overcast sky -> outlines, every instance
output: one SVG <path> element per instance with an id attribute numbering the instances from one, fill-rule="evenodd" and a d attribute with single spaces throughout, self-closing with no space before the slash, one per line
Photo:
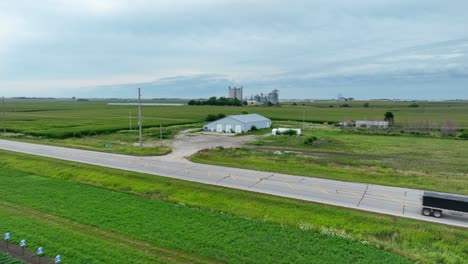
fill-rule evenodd
<path id="1" fill-rule="evenodd" d="M 127 0 L 30 0 L 2 0 L 0 4 L 0 93 L 6 96 L 67 96 L 124 97 L 133 96 L 135 87 L 143 85 L 146 97 L 202 97 L 212 95 L 226 95 L 227 85 L 244 85 L 247 95 L 279 89 L 282 98 L 331 98 L 340 93 L 346 96 L 361 98 L 419 98 L 423 99 L 468 98 L 468 0 L 342 0 L 293 0 L 287 1 L 265 0 Z"/>

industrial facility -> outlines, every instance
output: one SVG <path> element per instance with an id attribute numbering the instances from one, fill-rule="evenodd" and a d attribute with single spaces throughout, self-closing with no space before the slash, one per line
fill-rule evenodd
<path id="1" fill-rule="evenodd" d="M 268 94 L 266 94 L 264 95 L 263 93 L 259 95 L 259 94 L 256 95 L 251 98 L 251 101 L 254 101 L 261 104 L 265 104 L 270 103 L 275 104 L 279 103 L 279 90 L 275 90 L 277 89 L 274 90 Z"/>
<path id="2" fill-rule="evenodd" d="M 248 114 L 246 115 L 235 115 L 226 117 L 215 121 L 208 124 L 204 126 L 204 131 L 212 132 L 225 133 L 234 133 L 238 134 L 250 131 L 254 126 L 258 129 L 270 128 L 272 124 L 271 120 L 267 118 L 257 114 Z"/>
<path id="3" fill-rule="evenodd" d="M 229 98 L 234 99 L 239 99 L 237 100 L 242 101 L 243 99 L 243 87 L 238 88 L 236 87 L 229 87 Z"/>

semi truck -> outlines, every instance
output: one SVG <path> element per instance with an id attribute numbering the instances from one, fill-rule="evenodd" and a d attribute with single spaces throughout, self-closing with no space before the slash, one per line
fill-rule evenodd
<path id="1" fill-rule="evenodd" d="M 432 216 L 440 219 L 443 215 L 443 211 L 448 211 L 460 213 L 468 213 L 468 196 L 452 194 L 425 191 L 423 197 L 423 205 L 422 214 L 425 216 Z"/>

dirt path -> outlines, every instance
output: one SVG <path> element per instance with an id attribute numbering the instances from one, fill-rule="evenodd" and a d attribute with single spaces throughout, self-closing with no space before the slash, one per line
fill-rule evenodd
<path id="1" fill-rule="evenodd" d="M 171 142 L 171 146 L 173 150 L 171 154 L 165 156 L 157 157 L 163 160 L 178 161 L 182 161 L 189 162 L 185 159 L 203 149 L 208 149 L 220 146 L 227 148 L 239 147 L 248 142 L 255 140 L 255 136 L 237 136 L 233 134 L 206 133 L 204 132 L 192 133 L 195 129 L 191 129 L 180 132 L 175 139 Z"/>
<path id="2" fill-rule="evenodd" d="M 147 242 L 130 238 L 116 233 L 78 223 L 68 219 L 49 214 L 9 202 L 0 200 L 0 209 L 14 214 L 19 215 L 63 228 L 66 227 L 71 230 L 119 245 L 129 250 L 142 252 L 173 263 L 220 263 L 220 262 L 203 257 L 197 256 L 173 249 L 156 246 Z M 22 256 L 21 249 L 12 247 L 13 252 L 7 251 L 14 257 L 30 263 L 39 263 L 37 257 L 32 257 L 34 252 L 28 252 L 25 257 Z M 6 246 L 0 248 L 0 250 L 6 252 Z M 44 257 L 41 263 L 48 263 Z"/>

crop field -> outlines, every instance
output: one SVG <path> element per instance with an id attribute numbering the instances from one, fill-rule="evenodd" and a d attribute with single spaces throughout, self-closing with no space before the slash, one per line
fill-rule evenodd
<path id="1" fill-rule="evenodd" d="M 0 169 L 0 180 L 7 188 L 0 189 L 0 216 L 2 220 L 0 231 L 15 234 L 15 240 L 27 237 L 32 246 L 47 245 L 50 251 L 60 253 L 68 258 L 71 263 L 155 263 L 192 261 L 199 263 L 241 263 L 306 262 L 312 259 L 318 263 L 323 262 L 343 263 L 350 262 L 371 263 L 378 259 L 380 263 L 409 263 L 405 259 L 368 245 L 320 233 L 285 227 L 279 225 L 206 210 L 188 207 L 184 205 L 112 191 L 81 184 L 27 174 L 4 169 Z M 125 247 L 131 247 L 126 252 Z"/>
<path id="2" fill-rule="evenodd" d="M 8 255 L 0 253 L 0 264 L 23 264 L 24 262 L 17 260 L 13 258 Z"/>
<path id="3" fill-rule="evenodd" d="M 409 136 L 391 136 L 354 134 L 327 126 L 313 125 L 308 125 L 301 136 L 273 136 L 263 137 L 254 142 L 250 143 L 251 147 L 238 149 L 216 149 L 203 151 L 193 156 L 192 161 L 211 164 L 316 177 L 403 187 L 441 191 L 464 194 L 468 194 L 468 141 L 452 139 Z M 300 127 L 301 124 L 289 123 L 278 124 L 284 126 Z M 309 144 L 305 143 L 308 138 L 313 138 Z"/>
<path id="4" fill-rule="evenodd" d="M 294 262 L 335 263 L 427 263 L 464 263 L 468 254 L 468 231 L 440 225 L 257 194 L 123 171 L 8 152 L 0 150 L 0 233 L 11 232 L 15 243 L 26 237 L 31 247 L 44 246 L 48 256 L 60 254 L 74 263 L 288 263 Z M 395 136 L 367 134 L 358 131 L 342 130 L 322 123 L 331 123 L 351 119 L 382 119 L 386 111 L 394 112 L 398 127 L 413 122 L 427 121 L 438 125 L 453 119 L 458 129 L 468 128 L 468 102 L 417 102 L 418 107 L 408 107 L 413 102 L 370 102 L 367 108 L 363 102 L 323 102 L 287 104 L 269 107 L 182 106 L 178 107 L 154 106 L 143 108 L 145 149 L 133 147 L 138 140 L 137 123 L 137 108 L 133 106 L 107 106 L 108 101 L 22 100 L 6 100 L 6 134 L 0 133 L 0 137 L 6 139 L 133 155 L 162 155 L 170 152 L 169 142 L 181 131 L 201 128 L 208 114 L 240 114 L 244 111 L 262 114 L 274 120 L 275 127 L 303 127 L 302 118 L 306 120 L 304 136 L 263 136 L 267 131 L 256 131 L 258 139 L 241 149 L 214 149 L 200 152 L 192 157 L 192 161 L 212 164 L 350 181 L 468 194 L 468 141 L 441 137 L 400 134 Z M 133 118 L 130 130 L 130 112 Z"/>
<path id="5" fill-rule="evenodd" d="M 386 263 L 406 263 L 398 255 L 420 263 L 464 263 L 468 246 L 468 231 L 441 225 L 362 212 L 258 194 L 227 189 L 154 176 L 1 151 L 0 169 L 0 180 L 5 187 L 0 190 L 0 212 L 6 224 L 0 227 L 0 233 L 7 228 L 18 237 L 28 236 L 32 245 L 45 244 L 51 252 L 59 252 L 71 259 L 94 263 L 105 262 L 111 259 L 132 263 L 132 259 L 140 259 L 139 263 L 180 262 L 174 255 L 180 256 L 195 263 L 217 262 L 238 263 L 264 263 L 307 262 L 312 259 L 317 263 Z"/>
<path id="6" fill-rule="evenodd" d="M 276 121 L 293 120 L 319 123 L 328 122 L 337 122 L 354 119 L 373 120 L 382 120 L 386 111 L 392 111 L 395 115 L 397 126 L 404 126 L 415 123 L 425 123 L 429 124 L 437 129 L 449 120 L 453 121 L 455 126 L 460 130 L 468 127 L 468 102 L 419 102 L 417 107 L 408 107 L 411 102 L 367 102 L 370 107 L 364 107 L 365 102 L 346 102 L 351 107 L 340 107 L 345 103 L 331 102 L 325 102 L 286 104 L 271 107 L 263 106 L 226 107 L 220 106 L 151 106 L 143 107 L 144 144 L 145 148 L 137 148 L 133 145 L 138 142 L 137 119 L 137 106 L 109 106 L 107 102 L 116 102 L 111 100 L 75 101 L 69 100 L 9 99 L 3 107 L 6 112 L 6 128 L 9 133 L 1 133 L 0 137 L 15 140 L 107 152 L 140 156 L 163 155 L 172 151 L 167 145 L 160 145 L 160 126 L 162 126 L 163 140 L 171 139 L 179 132 L 185 129 L 200 129 L 203 125 L 208 114 L 239 114 L 245 112 L 262 114 Z M 145 100 L 145 103 L 161 102 L 166 103 L 170 101 Z"/>
<path id="7" fill-rule="evenodd" d="M 402 125 L 411 122 L 429 121 L 440 126 L 447 120 L 453 120 L 459 128 L 468 128 L 468 102 L 419 103 L 419 107 L 408 107 L 409 102 L 370 102 L 370 108 L 363 107 L 363 102 L 346 103 L 352 107 L 338 107 L 343 103 L 331 102 L 310 103 L 297 105 L 286 104 L 279 106 L 228 107 L 214 106 L 185 106 L 177 107 L 159 106 L 143 107 L 143 127 L 157 127 L 161 124 L 165 126 L 171 125 L 197 123 L 203 122 L 208 114 L 239 114 L 243 111 L 261 114 L 274 120 L 290 120 L 314 122 L 339 122 L 352 119 L 357 120 L 382 120 L 386 111 L 392 111 L 395 115 L 395 122 Z M 29 135 L 53 138 L 79 137 L 130 129 L 130 112 L 133 118 L 133 128 L 137 126 L 137 106 L 107 106 L 108 101 L 101 100 L 80 102 L 55 100 L 7 100 L 5 107 L 7 120 L 6 127 L 8 131 L 22 133 Z"/>

